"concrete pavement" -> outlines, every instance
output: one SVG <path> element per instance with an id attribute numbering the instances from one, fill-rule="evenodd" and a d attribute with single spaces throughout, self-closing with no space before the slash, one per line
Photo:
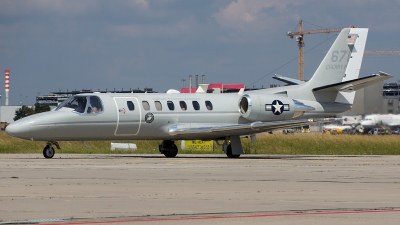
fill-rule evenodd
<path id="1" fill-rule="evenodd" d="M 283 156 L 245 155 L 238 159 L 229 159 L 222 155 L 179 155 L 175 158 L 166 158 L 160 155 L 72 155 L 56 154 L 54 159 L 44 159 L 42 155 L 4 154 L 0 156 L 0 224 L 18 221 L 37 223 L 64 224 L 122 224 L 144 222 L 148 224 L 202 224 L 206 222 L 213 224 L 264 224 L 268 222 L 275 224 L 307 224 L 312 223 L 335 224 L 396 224 L 400 219 L 400 156 Z"/>

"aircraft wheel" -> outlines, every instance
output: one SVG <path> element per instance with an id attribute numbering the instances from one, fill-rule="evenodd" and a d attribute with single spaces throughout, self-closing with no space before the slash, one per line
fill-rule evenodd
<path id="1" fill-rule="evenodd" d="M 230 143 L 227 147 L 226 154 L 228 158 L 238 158 L 240 157 L 240 153 L 239 155 L 236 155 L 232 154 L 232 148 Z"/>
<path id="2" fill-rule="evenodd" d="M 54 156 L 55 152 L 54 147 L 53 149 L 52 145 L 46 145 L 46 146 L 43 150 L 43 154 L 45 158 L 52 158 Z"/>
<path id="3" fill-rule="evenodd" d="M 171 147 L 171 149 L 167 151 L 164 151 L 164 153 L 165 157 L 169 158 L 173 158 L 177 155 L 178 151 L 178 149 L 176 145 L 174 143 Z"/>

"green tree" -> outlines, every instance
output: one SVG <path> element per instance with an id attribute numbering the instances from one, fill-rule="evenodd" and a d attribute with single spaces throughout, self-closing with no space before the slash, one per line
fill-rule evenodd
<path id="1" fill-rule="evenodd" d="M 35 103 L 34 107 L 30 107 L 23 105 L 20 109 L 16 111 L 15 115 L 14 120 L 15 121 L 28 116 L 31 115 L 38 113 L 49 111 L 50 111 L 50 106 L 46 104 L 43 104 Z"/>
<path id="2" fill-rule="evenodd" d="M 50 106 L 46 104 L 43 104 L 35 103 L 34 107 L 35 113 L 39 113 L 43 112 L 50 111 Z"/>
<path id="3" fill-rule="evenodd" d="M 19 120 L 20 119 L 28 116 L 31 115 L 35 114 L 35 110 L 27 106 L 23 105 L 21 108 L 16 111 L 15 116 L 13 119 L 15 121 Z"/>

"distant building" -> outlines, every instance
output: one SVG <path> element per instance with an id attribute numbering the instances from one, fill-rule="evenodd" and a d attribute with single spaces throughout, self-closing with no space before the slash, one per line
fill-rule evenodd
<path id="1" fill-rule="evenodd" d="M 383 82 L 380 82 L 360 90 L 356 91 L 353 107 L 350 111 L 345 112 L 339 115 L 355 115 L 378 114 L 399 114 L 400 112 L 399 98 L 400 98 L 398 85 L 395 83 L 383 84 Z"/>
<path id="2" fill-rule="evenodd" d="M 356 91 L 355 97 L 352 109 L 346 112 L 339 114 L 340 115 L 356 115 L 375 114 L 379 114 L 383 113 L 382 107 L 383 97 L 382 95 L 383 91 L 383 83 L 381 82 Z"/>
<path id="3" fill-rule="evenodd" d="M 383 87 L 383 100 L 382 109 L 385 113 L 386 114 L 400 114 L 400 96 L 399 91 L 400 93 L 399 83 L 390 83 L 386 84 L 386 82 Z"/>
<path id="4" fill-rule="evenodd" d="M 0 121 L 8 122 L 9 123 L 14 122 L 13 118 L 15 117 L 15 112 L 21 108 L 23 106 L 0 106 Z"/>

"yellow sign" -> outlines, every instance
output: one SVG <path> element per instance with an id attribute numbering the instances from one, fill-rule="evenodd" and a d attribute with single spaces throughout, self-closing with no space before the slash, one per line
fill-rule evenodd
<path id="1" fill-rule="evenodd" d="M 209 141 L 195 140 L 184 140 L 186 141 L 182 141 L 182 149 L 191 150 L 207 150 L 212 151 L 213 149 L 213 141 Z"/>

